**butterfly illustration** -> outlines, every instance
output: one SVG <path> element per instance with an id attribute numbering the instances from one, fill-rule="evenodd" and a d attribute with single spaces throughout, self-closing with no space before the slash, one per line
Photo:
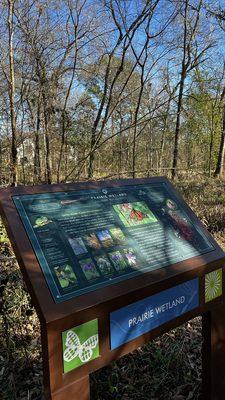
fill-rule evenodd
<path id="1" fill-rule="evenodd" d="M 97 346 L 98 342 L 98 334 L 89 337 L 82 345 L 78 336 L 74 331 L 70 330 L 67 333 L 65 345 L 66 345 L 66 348 L 63 355 L 64 360 L 68 362 L 72 361 L 72 360 L 78 356 L 81 362 L 84 363 L 88 362 L 91 358 L 93 353 L 93 349 Z"/>

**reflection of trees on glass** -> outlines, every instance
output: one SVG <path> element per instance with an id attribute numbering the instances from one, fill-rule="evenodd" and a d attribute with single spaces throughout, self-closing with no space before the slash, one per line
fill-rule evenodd
<path id="1" fill-rule="evenodd" d="M 107 196 L 102 196 L 102 190 L 97 191 L 97 195 L 93 196 L 92 190 L 67 193 L 52 193 L 31 195 L 25 197 L 21 196 L 13 198 L 28 233 L 42 269 L 56 301 L 59 297 L 59 284 L 62 289 L 61 293 L 65 299 L 105 286 L 109 283 L 114 284 L 118 281 L 172 264 L 208 252 L 212 247 L 199 226 L 195 226 L 191 216 L 182 204 L 165 183 L 158 182 L 149 184 L 124 186 L 116 188 L 107 188 Z M 48 212 L 43 213 L 30 212 L 30 208 L 35 209 L 43 209 L 48 203 Z M 66 205 L 62 207 L 57 207 L 61 199 L 65 199 Z M 123 196 L 118 200 L 118 191 Z M 54 207 L 50 207 L 52 198 Z M 38 224 L 38 228 L 33 227 Z"/>

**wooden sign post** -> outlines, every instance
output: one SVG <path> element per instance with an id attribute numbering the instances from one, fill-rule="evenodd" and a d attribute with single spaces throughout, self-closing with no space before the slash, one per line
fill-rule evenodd
<path id="1" fill-rule="evenodd" d="M 167 178 L 95 182 L 10 188 L 0 191 L 0 210 L 25 280 L 40 319 L 42 339 L 45 400 L 90 400 L 89 385 L 89 374 L 137 348 L 150 340 L 198 315 L 204 315 L 203 376 L 205 399 L 223 400 L 225 390 L 225 349 L 224 272 L 225 254 L 204 227 Z"/>

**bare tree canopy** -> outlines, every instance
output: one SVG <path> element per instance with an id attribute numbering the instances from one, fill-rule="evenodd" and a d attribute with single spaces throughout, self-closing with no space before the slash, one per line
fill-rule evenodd
<path id="1" fill-rule="evenodd" d="M 225 60 L 224 51 L 225 11 L 222 2 L 195 0 L 150 0 L 146 1 L 132 0 L 56 0 L 3 0 L 0 5 L 0 85 L 1 119 L 0 148 L 0 184 L 24 184 L 62 182 L 78 179 L 101 178 L 107 176 L 137 176 L 141 174 L 169 174 L 174 178 L 182 171 L 192 169 L 210 175 L 223 176 L 225 149 L 225 106 L 224 93 L 225 81 L 224 70 Z"/>

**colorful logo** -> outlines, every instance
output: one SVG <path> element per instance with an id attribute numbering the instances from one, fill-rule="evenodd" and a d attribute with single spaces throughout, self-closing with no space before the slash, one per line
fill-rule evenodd
<path id="1" fill-rule="evenodd" d="M 211 301 L 216 298 L 221 296 L 222 294 L 222 268 L 217 270 L 216 270 L 209 273 L 205 275 L 205 302 L 207 302 Z"/>
<path id="2" fill-rule="evenodd" d="M 83 324 L 62 333 L 63 347 L 63 352 L 64 372 L 68 372 L 98 357 L 99 357 L 99 348 L 98 325 L 98 320 L 96 319 Z"/>

